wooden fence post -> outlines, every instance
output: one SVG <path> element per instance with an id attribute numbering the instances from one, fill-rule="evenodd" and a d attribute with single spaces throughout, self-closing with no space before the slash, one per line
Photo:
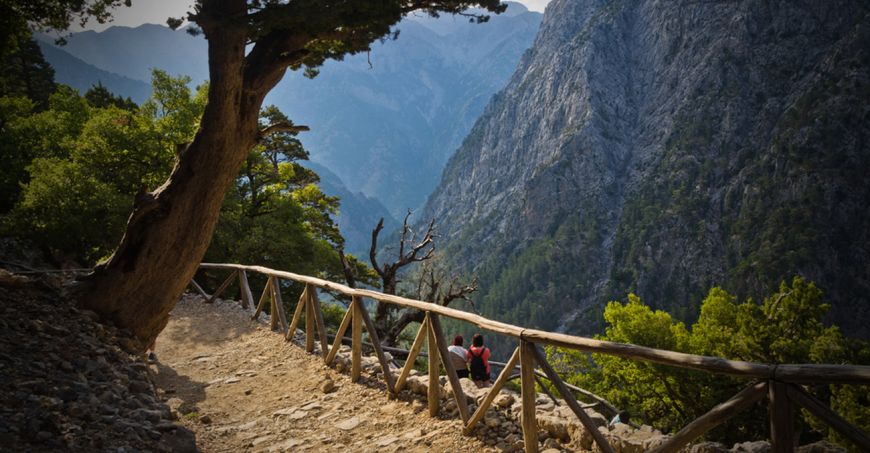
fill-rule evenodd
<path id="1" fill-rule="evenodd" d="M 270 285 L 270 328 L 273 332 L 280 323 L 280 317 L 277 306 L 276 293 L 276 288 L 278 284 L 276 277 L 270 277 L 271 284 Z"/>
<path id="2" fill-rule="evenodd" d="M 322 308 L 320 304 L 318 294 L 317 296 L 316 288 L 312 287 L 311 296 L 310 300 L 312 304 L 315 326 L 317 330 L 317 333 L 320 338 L 321 352 L 324 358 L 328 355 L 328 340 L 324 322 L 322 312 Z"/>
<path id="3" fill-rule="evenodd" d="M 314 334 L 316 327 L 315 313 L 314 306 L 316 294 L 313 294 L 315 289 L 306 287 L 306 292 L 307 296 L 305 314 L 305 348 L 306 352 L 311 353 L 314 351 Z"/>
<path id="4" fill-rule="evenodd" d="M 395 384 L 395 392 L 399 393 L 403 388 L 407 378 L 413 368 L 415 361 L 421 350 L 426 338 L 428 337 L 428 320 L 424 318 L 424 321 L 421 323 L 412 346 L 409 352 L 404 366 Z"/>
<path id="5" fill-rule="evenodd" d="M 429 325 L 435 336 L 437 348 L 440 357 L 453 393 L 461 419 L 465 423 L 469 420 L 467 401 L 458 376 L 449 355 L 448 345 L 444 336 L 438 315 L 431 313 L 429 315 Z"/>
<path id="6" fill-rule="evenodd" d="M 554 385 L 569 407 L 577 416 L 586 429 L 593 437 L 600 450 L 604 453 L 615 453 L 612 447 L 588 415 L 576 400 L 572 392 L 561 379 L 546 359 L 546 356 L 534 345 L 531 352 L 534 354 L 536 361 L 550 381 Z"/>
<path id="7" fill-rule="evenodd" d="M 247 277 L 246 271 L 243 270 L 238 272 L 240 290 L 242 302 L 242 307 L 247 310 L 253 303 L 253 297 Z"/>
<path id="8" fill-rule="evenodd" d="M 788 388 L 786 383 L 772 380 L 768 380 L 768 387 L 770 435 L 772 450 L 773 453 L 790 453 L 794 451 L 793 418 L 793 414 L 791 404 L 788 397 Z"/>
<path id="9" fill-rule="evenodd" d="M 524 448 L 526 453 L 537 453 L 539 449 L 538 440 L 538 433 L 536 419 L 536 400 L 537 394 L 535 386 L 534 373 L 535 362 L 534 357 L 534 344 L 521 339 L 520 344 L 521 387 L 522 417 L 521 423 L 523 432 Z"/>
<path id="10" fill-rule="evenodd" d="M 361 372 L 361 359 L 362 337 L 362 327 L 363 321 L 360 314 L 361 309 L 361 298 L 354 296 L 351 304 L 353 312 L 352 321 L 352 359 L 351 378 L 353 382 L 357 382 L 359 380 Z"/>
<path id="11" fill-rule="evenodd" d="M 296 306 L 293 317 L 285 337 L 285 341 L 291 341 L 295 335 L 298 324 L 300 320 L 307 301 L 307 284 L 306 287 L 301 294 Z"/>
<path id="12" fill-rule="evenodd" d="M 273 305 L 275 309 L 275 313 L 277 317 L 285 336 L 288 330 L 288 325 L 284 309 L 280 288 L 280 280 L 276 277 L 273 282 L 272 287 L 272 297 L 274 302 Z"/>
<path id="13" fill-rule="evenodd" d="M 437 417 L 440 407 L 440 396 L 439 363 L 437 349 L 437 343 L 434 332 L 431 328 L 431 320 L 428 311 L 426 317 L 426 324 L 430 327 L 427 329 L 428 337 L 427 343 L 428 363 L 428 392 L 427 397 L 430 417 Z"/>
<path id="14" fill-rule="evenodd" d="M 266 283 L 254 314 L 253 314 L 251 319 L 255 320 L 258 318 L 264 307 L 267 296 L 268 297 L 271 290 L 272 278 L 268 278 Z"/>
<path id="15" fill-rule="evenodd" d="M 213 303 L 216 298 L 219 297 L 231 282 L 236 275 L 237 271 L 233 270 L 228 276 L 221 284 L 218 288 L 206 302 L 207 303 Z"/>
<path id="16" fill-rule="evenodd" d="M 348 308 L 336 332 L 334 342 L 329 350 L 328 354 L 324 355 L 324 360 L 327 365 L 329 365 L 333 362 L 336 355 L 340 348 L 343 335 L 344 335 L 350 325 L 353 314 L 353 308 L 351 304 Z"/>

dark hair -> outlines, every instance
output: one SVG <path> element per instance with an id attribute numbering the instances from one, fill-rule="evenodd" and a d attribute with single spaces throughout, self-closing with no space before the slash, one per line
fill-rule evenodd
<path id="1" fill-rule="evenodd" d="M 483 346 L 484 342 L 483 337 L 481 334 L 477 333 L 476 335 L 475 333 L 472 339 L 472 345 L 478 348 Z"/>
<path id="2" fill-rule="evenodd" d="M 453 345 L 460 346 L 462 346 L 464 341 L 463 337 L 460 335 L 456 335 L 453 341 Z"/>

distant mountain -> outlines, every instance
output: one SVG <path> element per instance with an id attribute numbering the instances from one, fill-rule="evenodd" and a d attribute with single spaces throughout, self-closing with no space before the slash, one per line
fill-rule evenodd
<path id="1" fill-rule="evenodd" d="M 308 79 L 298 72 L 288 73 L 266 101 L 276 104 L 296 122 L 310 126 L 312 130 L 301 137 L 314 161 L 334 172 L 352 192 L 361 192 L 382 202 L 394 216 L 402 216 L 406 209 L 419 207 L 437 182 L 445 162 L 458 146 L 492 94 L 502 87 L 512 72 L 523 51 L 531 45 L 542 15 L 528 10 L 520 4 L 511 3 L 506 13 L 492 17 L 488 23 L 471 25 L 466 17 L 444 16 L 436 20 L 423 14 L 411 16 L 399 24 L 400 35 L 397 40 L 374 44 L 370 54 L 351 56 L 340 62 L 326 62 L 317 78 Z M 64 48 L 66 52 L 102 69 L 145 82 L 149 81 L 151 68 L 159 68 L 174 74 L 190 75 L 195 84 L 207 79 L 207 48 L 204 39 L 158 25 L 143 25 L 135 28 L 115 26 L 99 33 L 91 31 L 73 34 Z"/>
<path id="2" fill-rule="evenodd" d="M 471 24 L 464 18 L 448 16 L 437 19 L 412 16 L 399 24 L 400 35 L 397 40 L 374 45 L 371 54 L 352 56 L 341 62 L 327 61 L 317 78 L 309 80 L 296 73 L 289 75 L 271 94 L 269 100 L 277 104 L 295 120 L 313 128 L 304 138 L 313 160 L 331 169 L 352 189 L 377 198 L 398 218 L 409 208 L 418 208 L 435 186 L 446 161 L 458 146 L 492 94 L 503 86 L 525 49 L 530 46 L 540 21 L 540 14 L 527 11 L 521 4 L 511 4 L 508 14 L 493 17 L 486 24 Z"/>
<path id="3" fill-rule="evenodd" d="M 152 68 L 159 68 L 175 76 L 186 75 L 192 78 L 195 85 L 208 79 L 207 52 L 207 45 L 202 36 L 192 36 L 181 29 L 174 31 L 163 25 L 144 24 L 138 27 L 112 26 L 101 32 L 89 31 L 75 33 L 66 38 L 67 43 L 62 50 L 101 69 L 145 82 L 150 82 Z M 45 42 L 54 43 L 53 38 L 43 35 L 39 39 Z"/>
<path id="4" fill-rule="evenodd" d="M 44 42 L 37 41 L 46 60 L 55 70 L 55 81 L 72 87 L 83 94 L 98 82 L 114 93 L 121 94 L 125 97 L 130 97 L 135 102 L 140 104 L 147 99 L 151 91 L 149 84 L 100 69 L 79 59 L 52 45 Z"/>
<path id="5" fill-rule="evenodd" d="M 340 197 L 340 212 L 336 219 L 339 228 L 345 240 L 345 251 L 356 256 L 364 262 L 368 262 L 372 231 L 382 217 L 384 221 L 384 227 L 387 232 L 395 230 L 400 225 L 380 202 L 359 192 L 352 192 L 346 187 L 339 177 L 325 167 L 312 162 L 302 162 L 304 166 L 314 170 L 320 177 L 319 185 L 325 194 Z"/>
<path id="6" fill-rule="evenodd" d="M 596 0 L 553 0 L 532 48 L 526 53 L 505 89 L 496 95 L 446 167 L 444 175 L 421 216 L 439 218 L 446 257 L 454 268 L 479 276 L 477 307 L 484 315 L 529 326 L 587 334 L 601 331 L 603 304 L 635 291 L 647 304 L 693 320 L 709 287 L 720 286 L 742 298 L 762 299 L 797 274 L 816 282 L 832 305 L 830 319 L 852 335 L 870 338 L 870 180 L 866 177 L 870 164 L 870 4 L 861 1 L 799 2 L 683 2 Z"/>

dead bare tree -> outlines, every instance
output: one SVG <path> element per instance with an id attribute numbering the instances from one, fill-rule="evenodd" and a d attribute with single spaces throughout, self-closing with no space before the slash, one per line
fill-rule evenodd
<path id="1" fill-rule="evenodd" d="M 412 213 L 409 209 L 403 221 L 397 259 L 391 263 L 379 264 L 377 257 L 378 237 L 383 228 L 383 217 L 372 231 L 370 254 L 371 264 L 381 279 L 383 293 L 396 294 L 399 281 L 399 273 L 402 268 L 413 263 L 430 261 L 434 256 L 435 220 L 430 220 L 421 239 L 415 243 L 416 237 L 408 221 Z M 445 306 L 457 299 L 469 301 L 468 295 L 476 290 L 476 280 L 468 284 L 459 284 L 457 278 L 452 278 L 445 289 L 442 285 L 442 275 L 431 265 L 427 265 L 421 272 L 417 287 L 416 298 Z M 379 302 L 376 308 L 374 324 L 381 342 L 386 345 L 394 345 L 402 331 L 412 322 L 421 322 L 425 314 L 418 310 L 404 310 L 397 314 L 397 307 Z"/>
<path id="2" fill-rule="evenodd" d="M 428 262 L 419 277 L 416 297 L 420 300 L 427 301 L 444 307 L 457 300 L 463 300 L 470 304 L 473 309 L 474 305 L 469 295 L 477 290 L 477 278 L 468 283 L 463 283 L 455 276 L 449 278 L 449 282 L 445 287 L 443 283 L 448 278 L 438 270 L 435 265 Z M 421 323 L 424 319 L 425 313 L 419 310 L 406 309 L 402 311 L 396 320 L 392 322 L 382 337 L 385 344 L 394 345 L 405 328 L 413 322 Z"/>

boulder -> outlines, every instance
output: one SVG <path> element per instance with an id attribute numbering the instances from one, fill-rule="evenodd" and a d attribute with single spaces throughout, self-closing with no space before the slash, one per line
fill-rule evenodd
<path id="1" fill-rule="evenodd" d="M 459 380 L 462 389 L 469 403 L 479 403 L 484 399 L 490 388 L 478 388 L 476 384 L 470 379 L 461 378 Z M 452 395 L 452 389 L 448 381 L 446 388 Z"/>
<path id="2" fill-rule="evenodd" d="M 731 452 L 740 453 L 767 453 L 771 451 L 771 447 L 768 441 L 751 441 L 749 442 L 737 443 L 732 447 Z"/>
<path id="3" fill-rule="evenodd" d="M 336 387 L 333 380 L 329 378 L 325 378 L 321 384 L 320 389 L 324 394 L 329 393 L 330 393 L 336 390 Z"/>
<path id="4" fill-rule="evenodd" d="M 536 418 L 538 428 L 546 431 L 551 437 L 556 438 L 563 442 L 568 442 L 571 438 L 569 434 L 569 422 L 563 418 L 550 415 L 538 415 Z"/>
<path id="5" fill-rule="evenodd" d="M 511 406 L 515 403 L 515 399 L 513 395 L 504 392 L 500 392 L 499 396 L 496 396 L 493 402 L 497 407 L 502 408 L 507 408 Z"/>
<path id="6" fill-rule="evenodd" d="M 9 286 L 16 287 L 21 286 L 30 281 L 30 279 L 24 276 L 18 275 L 10 272 L 4 269 L 0 269 L 0 285 L 5 286 Z"/>

